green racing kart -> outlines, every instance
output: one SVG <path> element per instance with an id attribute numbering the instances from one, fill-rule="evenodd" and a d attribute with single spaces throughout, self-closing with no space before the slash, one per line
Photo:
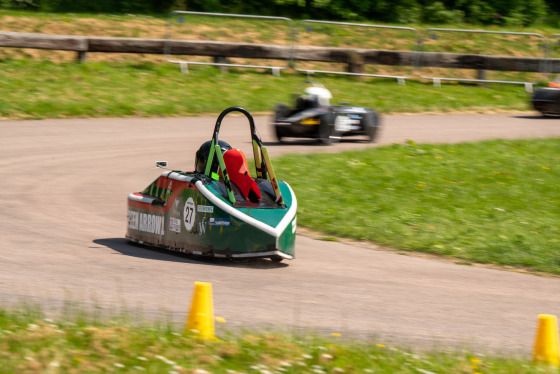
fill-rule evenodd
<path id="1" fill-rule="evenodd" d="M 294 258 L 297 202 L 295 194 L 286 182 L 277 180 L 267 151 L 257 134 L 253 118 L 247 110 L 239 107 L 230 107 L 221 113 L 216 122 L 212 138 L 199 149 L 194 172 L 165 171 L 141 192 L 130 193 L 128 197 L 128 222 L 126 236 L 132 242 L 195 255 L 236 259 L 241 258 L 269 258 L 275 262 Z M 222 120 L 230 112 L 239 112 L 246 116 L 249 122 L 255 168 L 254 177 L 250 175 L 244 154 L 239 149 L 234 149 L 218 138 Z"/>

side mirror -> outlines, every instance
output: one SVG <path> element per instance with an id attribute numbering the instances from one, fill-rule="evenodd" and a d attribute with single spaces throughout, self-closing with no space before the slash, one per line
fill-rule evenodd
<path id="1" fill-rule="evenodd" d="M 168 164 L 168 162 L 166 161 L 156 161 L 156 168 L 167 168 Z"/>

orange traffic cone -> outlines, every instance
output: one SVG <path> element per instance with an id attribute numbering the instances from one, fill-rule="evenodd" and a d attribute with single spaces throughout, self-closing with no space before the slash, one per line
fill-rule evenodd
<path id="1" fill-rule="evenodd" d="M 556 316 L 552 315 L 546 315 L 542 314 L 538 316 L 539 320 L 535 342 L 533 358 L 535 363 L 547 363 L 559 366 L 560 364 L 560 350 L 558 326 Z"/>
<path id="2" fill-rule="evenodd" d="M 187 332 L 193 332 L 206 339 L 214 339 L 214 318 L 212 294 L 212 286 L 210 283 L 200 282 L 195 282 L 195 286 L 191 304 L 191 307 L 185 330 Z"/>

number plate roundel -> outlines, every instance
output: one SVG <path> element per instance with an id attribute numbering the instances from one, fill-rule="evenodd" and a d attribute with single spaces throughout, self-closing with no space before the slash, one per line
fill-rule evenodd
<path id="1" fill-rule="evenodd" d="M 189 197 L 186 202 L 184 208 L 184 210 L 183 219 L 186 230 L 191 231 L 194 225 L 195 219 L 195 213 L 196 211 L 194 202 L 192 198 L 193 197 Z"/>

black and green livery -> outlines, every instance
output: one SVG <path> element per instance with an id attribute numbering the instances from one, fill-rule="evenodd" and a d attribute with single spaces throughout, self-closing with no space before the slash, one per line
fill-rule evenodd
<path id="1" fill-rule="evenodd" d="M 294 258 L 297 202 L 296 196 L 286 182 L 277 180 L 267 150 L 257 135 L 253 118 L 244 108 L 232 107 L 222 112 L 217 120 L 211 142 L 211 150 L 204 172 L 166 171 L 142 192 L 132 193 L 128 195 L 128 225 L 126 237 L 134 242 L 197 255 L 232 258 L 263 257 L 277 261 Z M 247 172 L 235 179 L 235 173 L 239 173 L 238 164 L 233 165 L 218 146 L 218 137 L 222 120 L 228 113 L 236 111 L 246 115 L 250 125 L 255 171 L 255 177 L 247 176 Z M 248 199 L 245 186 L 248 182 L 256 192 Z M 213 160 L 218 159 L 218 170 L 212 170 Z"/>

